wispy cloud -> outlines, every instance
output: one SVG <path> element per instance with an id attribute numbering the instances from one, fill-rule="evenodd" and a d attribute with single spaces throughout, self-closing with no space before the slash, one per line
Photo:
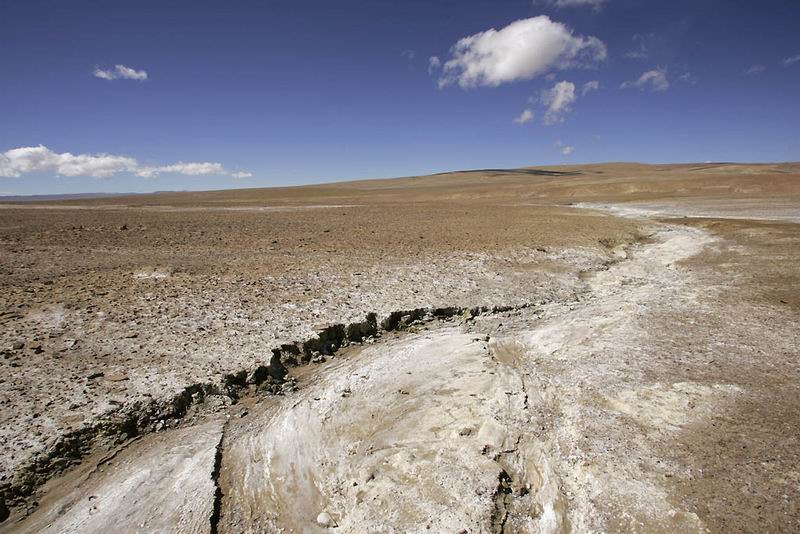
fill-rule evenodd
<path id="1" fill-rule="evenodd" d="M 788 66 L 798 62 L 800 62 L 800 55 L 795 55 L 797 56 L 788 57 L 784 59 L 782 63 L 786 66 Z"/>
<path id="2" fill-rule="evenodd" d="M 482 86 L 496 86 L 507 83 L 534 78 L 552 69 L 566 69 L 593 66 L 607 58 L 607 46 L 595 37 L 577 36 L 566 26 L 543 15 L 526 19 L 518 20 L 499 30 L 491 29 L 460 39 L 451 49 L 451 57 L 444 64 L 443 72 L 438 85 L 443 87 L 456 83 L 463 88 Z"/>
<path id="3" fill-rule="evenodd" d="M 591 92 L 599 90 L 600 82 L 595 80 L 585 83 L 581 91 L 582 96 L 585 96 Z"/>
<path id="4" fill-rule="evenodd" d="M 146 178 L 151 178 L 161 174 L 180 174 L 192 176 L 207 175 L 223 175 L 238 178 L 245 178 L 253 175 L 244 171 L 232 172 L 225 169 L 222 164 L 209 162 L 189 163 L 181 162 L 169 165 L 157 166 L 142 166 L 136 159 L 125 156 L 106 154 L 87 154 L 57 153 L 42 145 L 32 147 L 22 147 L 8 150 L 0 154 L 0 177 L 14 178 L 31 173 L 53 173 L 57 175 L 70 177 L 83 176 L 98 178 L 108 178 L 120 173 L 129 173 Z"/>
<path id="5" fill-rule="evenodd" d="M 634 44 L 633 48 L 628 50 L 623 53 L 624 57 L 632 59 L 645 59 L 651 56 L 650 44 L 655 38 L 655 33 L 651 33 L 647 34 L 635 34 L 631 37 Z"/>
<path id="6" fill-rule="evenodd" d="M 575 150 L 574 146 L 564 144 L 560 139 L 553 144 L 555 145 L 563 155 L 568 156 L 572 154 Z"/>
<path id="7" fill-rule="evenodd" d="M 557 8 L 582 7 L 590 7 L 598 11 L 606 2 L 606 0 L 534 0 L 534 3 L 539 5 L 544 4 L 553 6 Z"/>
<path id="8" fill-rule="evenodd" d="M 565 115 L 571 112 L 572 106 L 576 99 L 575 84 L 564 80 L 556 84 L 550 89 L 543 90 L 541 94 L 540 100 L 547 108 L 544 117 L 544 125 L 551 125 L 563 122 Z"/>
<path id="9" fill-rule="evenodd" d="M 514 122 L 518 124 L 526 124 L 534 119 L 534 112 L 530 109 L 525 109 L 519 116 L 514 119 Z"/>
<path id="10" fill-rule="evenodd" d="M 621 88 L 632 88 L 645 89 L 649 88 L 655 91 L 665 91 L 670 87 L 670 83 L 667 77 L 667 72 L 665 68 L 657 68 L 643 73 L 637 80 L 624 82 L 621 86 Z"/>
<path id="11" fill-rule="evenodd" d="M 441 68 L 441 59 L 437 56 L 430 56 L 428 63 L 428 72 L 430 76 L 436 71 Z"/>
<path id="12" fill-rule="evenodd" d="M 766 71 L 767 67 L 765 65 L 761 64 L 753 64 L 746 72 L 747 75 L 757 75 L 762 73 Z"/>
<path id="13" fill-rule="evenodd" d="M 93 73 L 94 76 L 105 80 L 128 79 L 143 81 L 148 79 L 148 75 L 146 71 L 142 70 L 136 70 L 127 66 L 118 64 L 112 69 L 104 69 L 96 68 Z"/>

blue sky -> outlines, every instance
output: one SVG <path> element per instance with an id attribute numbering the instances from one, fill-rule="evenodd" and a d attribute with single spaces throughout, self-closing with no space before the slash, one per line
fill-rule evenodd
<path id="1" fill-rule="evenodd" d="M 0 11 L 0 195 L 102 191 L 140 191 L 268 186 L 363 178 L 424 174 L 448 170 L 609 161 L 677 162 L 692 161 L 784 161 L 800 159 L 800 1 L 657 0 L 289 1 L 73 1 L 5 0 Z"/>

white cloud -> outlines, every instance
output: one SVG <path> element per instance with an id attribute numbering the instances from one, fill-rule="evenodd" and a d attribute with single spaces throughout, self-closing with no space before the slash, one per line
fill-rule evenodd
<path id="1" fill-rule="evenodd" d="M 535 0 L 533 4 L 549 4 L 557 8 L 580 7 L 588 6 L 598 11 L 607 0 Z"/>
<path id="2" fill-rule="evenodd" d="M 96 77 L 107 80 L 122 79 L 130 79 L 142 81 L 148 79 L 148 75 L 146 71 L 142 70 L 137 70 L 123 65 L 117 64 L 112 71 L 112 69 L 105 69 L 96 68 L 93 74 Z"/>
<path id="3" fill-rule="evenodd" d="M 0 176 L 7 177 L 18 177 L 24 174 L 34 172 L 54 172 L 63 176 L 78 176 L 82 175 L 106 178 L 116 173 L 135 170 L 137 165 L 136 160 L 128 157 L 103 154 L 93 155 L 64 153 L 58 154 L 39 144 L 39 147 L 24 147 L 8 150 L 0 156 Z"/>
<path id="4" fill-rule="evenodd" d="M 227 171 L 221 164 L 208 162 L 188 163 L 181 162 L 163 166 L 141 166 L 135 158 L 105 154 L 85 154 L 57 153 L 42 145 L 34 147 L 23 147 L 12 149 L 0 154 L 0 177 L 14 178 L 30 173 L 54 173 L 61 176 L 85 176 L 97 178 L 108 178 L 118 173 L 128 172 L 144 178 L 150 178 L 165 173 L 170 173 L 194 176 L 199 175 L 225 175 L 237 178 L 249 177 L 251 173 Z"/>
<path id="5" fill-rule="evenodd" d="M 550 125 L 560 123 L 564 121 L 564 115 L 570 112 L 572 104 L 576 101 L 575 85 L 567 81 L 561 81 L 556 84 L 550 89 L 542 91 L 540 100 L 547 108 L 544 118 L 544 125 Z"/>
<path id="6" fill-rule="evenodd" d="M 788 66 L 798 62 L 800 62 L 800 55 L 795 55 L 797 56 L 788 57 L 783 60 L 783 65 Z"/>
<path id="7" fill-rule="evenodd" d="M 203 163 L 186 163 L 180 162 L 176 164 L 157 167 L 154 168 L 157 173 L 177 173 L 187 175 L 197 175 L 220 174 L 226 173 L 223 167 L 220 163 L 201 162 Z"/>
<path id="8" fill-rule="evenodd" d="M 644 73 L 635 81 L 626 81 L 620 87 L 624 89 L 633 87 L 641 89 L 650 88 L 654 91 L 665 91 L 670 87 L 670 83 L 667 77 L 666 69 L 662 68 L 658 68 Z"/>
<path id="9" fill-rule="evenodd" d="M 561 140 L 557 140 L 553 145 L 558 148 L 561 153 L 566 156 L 571 155 L 575 150 L 575 146 L 565 145 Z"/>
<path id="10" fill-rule="evenodd" d="M 112 80 L 116 78 L 116 74 L 111 70 L 105 70 L 96 68 L 93 74 L 95 77 L 107 80 Z"/>
<path id="11" fill-rule="evenodd" d="M 751 75 L 755 75 L 760 74 L 766 71 L 766 66 L 762 64 L 753 64 L 746 72 L 746 74 Z"/>
<path id="12" fill-rule="evenodd" d="M 645 59 L 649 57 L 651 52 L 648 43 L 653 41 L 655 38 L 654 32 L 646 35 L 639 34 L 635 34 L 631 37 L 635 47 L 623 53 L 624 57 L 632 59 Z"/>
<path id="13" fill-rule="evenodd" d="M 428 72 L 431 76 L 433 72 L 441 68 L 441 61 L 439 57 L 437 56 L 431 56 L 429 59 Z"/>
<path id="14" fill-rule="evenodd" d="M 534 119 L 534 112 L 530 109 L 525 109 L 519 116 L 514 119 L 514 122 L 518 124 L 524 124 L 529 122 Z"/>
<path id="15" fill-rule="evenodd" d="M 491 29 L 460 39 L 451 49 L 451 57 L 446 63 L 438 85 L 442 87 L 455 83 L 464 88 L 479 86 L 496 86 L 506 83 L 534 78 L 551 69 L 565 69 L 591 66 L 606 59 L 607 53 L 606 45 L 595 37 L 575 36 L 568 27 L 543 15 L 526 19 L 518 20 L 499 30 Z"/>
<path id="16" fill-rule="evenodd" d="M 600 82 L 596 80 L 588 82 L 584 84 L 581 94 L 584 96 L 593 91 L 599 90 Z"/>

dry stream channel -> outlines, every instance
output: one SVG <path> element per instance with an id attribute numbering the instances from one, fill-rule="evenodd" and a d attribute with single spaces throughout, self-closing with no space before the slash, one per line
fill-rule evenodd
<path id="1" fill-rule="evenodd" d="M 279 396 L 252 395 L 231 406 L 205 410 L 178 427 L 142 436 L 101 458 L 92 458 L 48 485 L 36 510 L 27 518 L 1 526 L 16 532 L 324 532 L 578 532 L 631 527 L 647 531 L 706 531 L 698 516 L 677 506 L 663 480 L 654 446 L 687 424 L 725 406 L 738 392 L 729 384 L 643 382 L 642 371 L 651 363 L 644 326 L 652 309 L 694 307 L 702 290 L 681 262 L 714 241 L 706 232 L 686 226 L 655 224 L 650 241 L 619 252 L 619 261 L 586 277 L 587 290 L 577 300 L 467 317 L 422 321 L 403 332 L 386 333 L 375 343 L 344 348 L 322 364 L 296 369 L 298 388 Z"/>

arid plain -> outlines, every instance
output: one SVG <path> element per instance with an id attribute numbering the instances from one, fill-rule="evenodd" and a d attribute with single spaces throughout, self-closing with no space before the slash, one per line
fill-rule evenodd
<path id="1" fill-rule="evenodd" d="M 0 532 L 541 532 L 788 532 L 800 530 L 800 215 L 800 164 L 749 165 L 729 164 L 667 165 L 607 164 L 489 170 L 289 188 L 173 193 L 0 206 Z"/>

